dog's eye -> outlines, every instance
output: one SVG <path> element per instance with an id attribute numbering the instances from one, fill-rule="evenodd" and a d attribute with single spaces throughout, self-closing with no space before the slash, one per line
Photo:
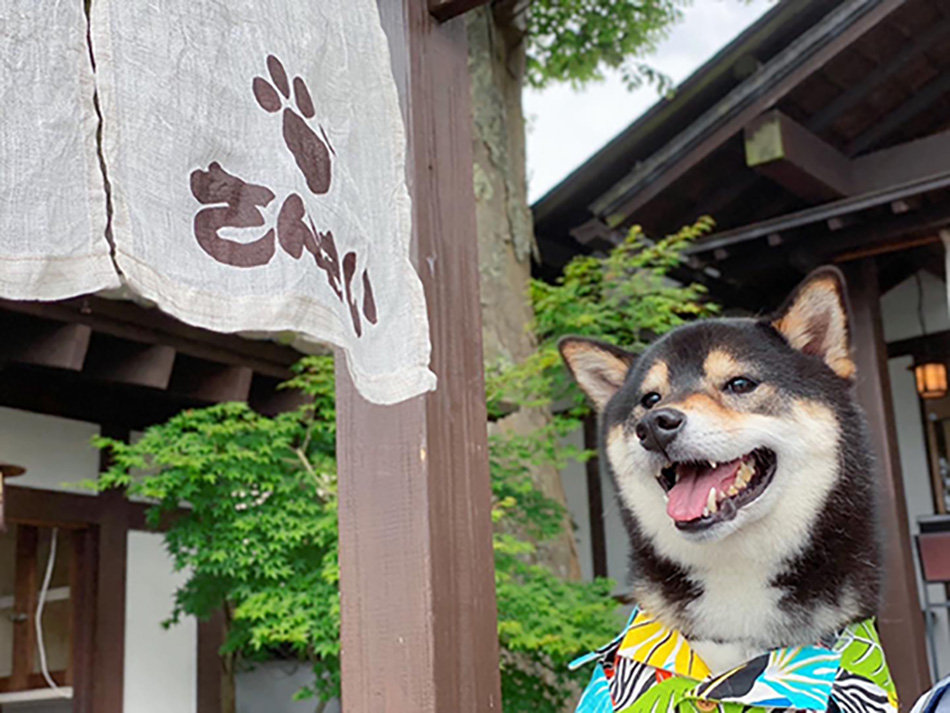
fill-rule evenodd
<path id="1" fill-rule="evenodd" d="M 657 392 L 650 392 L 641 397 L 640 404 L 645 408 L 650 409 L 660 401 L 661 397 Z"/>
<path id="2" fill-rule="evenodd" d="M 734 378 L 727 382 L 724 388 L 725 391 L 735 394 L 744 394 L 753 391 L 758 385 L 758 383 L 748 377 L 740 376 Z"/>

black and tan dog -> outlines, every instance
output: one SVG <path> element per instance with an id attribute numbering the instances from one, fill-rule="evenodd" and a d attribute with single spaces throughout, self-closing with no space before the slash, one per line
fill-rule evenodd
<path id="1" fill-rule="evenodd" d="M 559 344 L 564 360 L 600 415 L 601 453 L 618 491 L 632 547 L 633 589 L 638 604 L 672 629 L 680 631 L 713 672 L 724 671 L 762 653 L 782 647 L 812 644 L 852 623 L 872 617 L 878 605 L 880 565 L 873 470 L 864 419 L 852 393 L 856 369 L 851 357 L 843 279 L 837 270 L 825 268 L 806 279 L 777 314 L 767 319 L 717 319 L 682 326 L 661 338 L 639 357 L 607 344 L 580 338 L 566 338 Z"/>

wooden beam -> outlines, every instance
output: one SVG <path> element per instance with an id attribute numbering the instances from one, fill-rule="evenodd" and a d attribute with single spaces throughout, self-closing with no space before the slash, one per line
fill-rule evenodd
<path id="1" fill-rule="evenodd" d="M 102 334 L 94 334 L 89 349 L 83 369 L 84 375 L 104 380 L 166 390 L 171 376 L 176 353 L 173 347 L 166 345 L 156 345 L 133 342 Z"/>
<path id="2" fill-rule="evenodd" d="M 928 662 L 924 647 L 924 622 L 918 596 L 906 503 L 898 451 L 887 363 L 887 352 L 884 346 L 876 265 L 873 259 L 869 258 L 845 265 L 851 309 L 852 351 L 858 367 L 857 396 L 867 416 L 871 439 L 883 477 L 880 510 L 884 527 L 884 601 L 878 617 L 878 625 L 894 681 L 901 697 L 903 711 L 907 711 L 920 694 L 930 686 Z"/>
<path id="3" fill-rule="evenodd" d="M 407 174 L 413 201 L 413 257 L 426 291 L 432 342 L 432 367 L 439 379 L 437 390 L 393 406 L 376 406 L 360 398 L 344 368 L 337 369 L 339 501 L 342 631 L 342 698 L 345 713 L 388 711 L 479 713 L 501 709 L 488 470 L 476 233 L 471 170 L 470 106 L 465 25 L 460 18 L 438 25 L 417 0 L 378 2 L 407 122 L 408 147 Z"/>
<path id="4" fill-rule="evenodd" d="M 23 687 L 18 683 L 14 682 L 12 677 L 4 677 L 0 678 L 0 693 L 4 693 L 20 691 L 27 689 L 40 689 L 47 688 L 48 684 L 41 673 L 31 673 L 26 679 L 26 683 Z M 66 671 L 51 671 L 50 674 L 56 683 L 61 686 L 66 685 Z M 15 707 L 19 709 L 20 705 Z"/>
<path id="5" fill-rule="evenodd" d="M 945 330 L 921 336 L 894 341 L 887 344 L 887 354 L 889 359 L 910 355 L 914 356 L 932 353 L 950 355 L 950 330 Z"/>
<path id="6" fill-rule="evenodd" d="M 829 201 L 848 196 L 870 194 L 950 171 L 950 130 L 851 159 L 824 142 L 805 128 L 777 110 L 772 110 L 752 121 L 744 130 L 747 165 L 778 183 L 794 194 L 813 202 Z M 908 212 L 912 206 L 906 202 L 895 208 L 895 213 Z"/>
<path id="7" fill-rule="evenodd" d="M 90 297 L 56 302 L 25 302 L 0 299 L 0 309 L 17 314 L 86 325 L 95 331 L 142 344 L 167 345 L 175 348 L 178 352 L 199 358 L 237 366 L 247 366 L 261 373 L 283 379 L 289 378 L 291 374 L 289 367 L 302 356 L 294 349 L 263 340 L 253 340 L 230 334 L 219 334 L 187 325 L 155 309 L 147 309 L 130 302 Z"/>
<path id="8" fill-rule="evenodd" d="M 871 193 L 939 174 L 950 170 L 950 131 L 943 131 L 929 136 L 877 151 L 852 159 L 854 180 L 854 190 L 856 194 Z M 913 206 L 908 202 L 906 206 L 909 210 Z M 911 201 L 916 197 L 909 197 Z"/>
<path id="9" fill-rule="evenodd" d="M 48 320 L 33 319 L 11 314 L 0 314 L 0 332 L 4 335 L 0 345 L 0 360 L 79 371 L 82 367 L 91 336 L 91 329 L 85 325 Z"/>
<path id="10" fill-rule="evenodd" d="M 794 194 L 812 202 L 822 202 L 853 194 L 852 166 L 849 159 L 796 122 L 778 110 L 772 110 L 758 117 L 744 128 L 745 163 L 759 173 L 775 181 Z"/>
<path id="11" fill-rule="evenodd" d="M 14 615 L 12 651 L 12 672 L 10 678 L 10 690 L 22 690 L 28 688 L 30 675 L 34 672 L 36 645 L 36 639 L 34 623 L 37 603 L 37 593 L 39 588 L 38 571 L 38 527 L 20 524 L 17 528 L 15 551 Z"/>
<path id="12" fill-rule="evenodd" d="M 428 0 L 429 12 L 442 23 L 475 8 L 488 3 L 489 0 Z"/>
<path id="13" fill-rule="evenodd" d="M 188 397 L 213 403 L 229 401 L 246 401 L 249 396 L 253 370 L 247 367 L 208 362 L 179 354 L 176 360 L 168 386 L 168 390 Z"/>
<path id="14" fill-rule="evenodd" d="M 96 523 L 100 520 L 102 503 L 93 494 L 83 495 L 6 484 L 5 490 L 7 521 L 43 526 L 54 526 L 70 529 L 78 529 L 90 523 Z"/>

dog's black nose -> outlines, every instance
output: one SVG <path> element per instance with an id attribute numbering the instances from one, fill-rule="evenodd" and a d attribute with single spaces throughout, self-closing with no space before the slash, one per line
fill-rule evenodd
<path id="1" fill-rule="evenodd" d="M 669 408 L 663 408 L 650 413 L 643 417 L 637 425 L 635 431 L 644 448 L 654 451 L 663 450 L 674 440 L 685 424 L 686 420 L 686 414 L 678 410 Z"/>

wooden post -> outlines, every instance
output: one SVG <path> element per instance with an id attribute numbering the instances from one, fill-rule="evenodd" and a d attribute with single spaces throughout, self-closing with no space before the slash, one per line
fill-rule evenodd
<path id="1" fill-rule="evenodd" d="M 96 615 L 95 619 L 92 690 L 92 709 L 98 713 L 122 713 L 124 701 L 124 660 L 128 531 L 128 517 L 124 492 L 113 490 L 98 495 L 101 505 L 97 541 Z M 101 431 L 102 436 L 128 441 L 129 431 L 123 427 L 103 425 Z M 100 456 L 100 473 L 110 466 L 110 455 L 103 451 Z"/>
<path id="2" fill-rule="evenodd" d="M 461 17 L 439 25 L 418 0 L 394 0 L 379 3 L 406 120 L 409 147 L 407 175 L 413 200 L 414 259 L 427 295 L 432 344 L 432 367 L 439 379 L 438 390 L 391 407 L 372 405 L 358 396 L 341 361 L 337 371 L 339 514 L 342 612 L 342 703 L 345 712 L 482 713 L 501 711 L 490 511 L 491 497 L 487 465 L 487 439 L 470 130 L 471 123 L 465 30 Z"/>
<path id="3" fill-rule="evenodd" d="M 595 577 L 607 577 L 606 533 L 599 458 L 596 454 L 585 463 L 589 519 L 589 527 L 591 539 L 592 572 Z M 584 419 L 584 449 L 597 450 L 597 420 L 595 415 L 591 414 Z"/>
<path id="4" fill-rule="evenodd" d="M 219 653 L 227 634 L 227 624 L 223 610 L 218 610 L 206 620 L 199 620 L 197 627 L 197 666 L 196 709 L 197 713 L 226 713 L 235 711 L 233 671 L 229 670 L 225 660 Z"/>
<path id="5" fill-rule="evenodd" d="M 883 605 L 879 613 L 878 624 L 888 661 L 901 701 L 901 709 L 906 712 L 931 682 L 924 644 L 924 622 L 918 596 L 906 505 L 894 423 L 891 390 L 887 368 L 887 353 L 882 331 L 877 270 L 873 257 L 845 264 L 852 315 L 853 350 L 858 370 L 857 395 L 867 415 L 870 433 L 882 475 L 880 511 L 884 527 L 885 583 Z"/>
<path id="6" fill-rule="evenodd" d="M 17 530 L 15 550 L 15 575 L 14 612 L 16 617 L 13 629 L 13 666 L 10 678 L 11 690 L 23 690 L 29 688 L 29 680 L 34 669 L 36 646 L 34 623 L 37 605 L 38 575 L 38 530 L 35 526 L 20 525 Z"/>

